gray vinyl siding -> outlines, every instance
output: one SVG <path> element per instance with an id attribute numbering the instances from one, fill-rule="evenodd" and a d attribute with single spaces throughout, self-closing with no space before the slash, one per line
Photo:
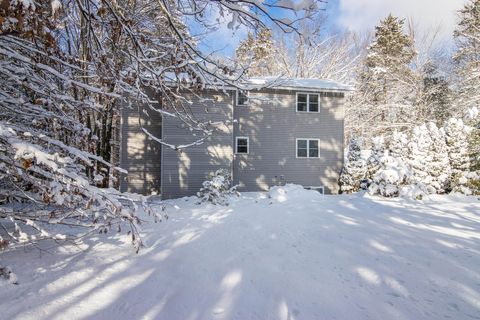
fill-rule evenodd
<path id="1" fill-rule="evenodd" d="M 203 121 L 219 122 L 213 135 L 207 137 L 203 144 L 192 146 L 179 150 L 174 150 L 149 139 L 141 130 L 138 121 L 139 114 L 143 114 L 142 109 L 125 109 L 122 120 L 121 166 L 129 171 L 128 176 L 122 178 L 120 190 L 145 194 L 161 192 L 163 199 L 195 195 L 209 175 L 222 168 L 232 171 L 233 183 L 239 185 L 239 191 L 266 191 L 270 186 L 294 183 L 305 186 L 324 187 L 326 193 L 338 194 L 338 177 L 343 164 L 344 114 L 343 93 L 329 92 L 320 92 L 320 113 L 296 113 L 296 91 L 270 89 L 250 92 L 250 104 L 246 106 L 235 106 L 235 91 L 224 92 L 210 91 L 203 92 L 201 101 L 195 96 L 186 96 L 191 102 L 187 107 L 192 118 Z M 142 123 L 151 133 L 163 138 L 166 143 L 174 145 L 187 145 L 201 138 L 203 134 L 190 130 L 182 121 L 170 116 L 165 116 L 161 120 L 159 115 L 149 111 L 151 117 L 142 116 Z M 296 158 L 296 140 L 300 138 L 320 139 L 320 158 Z M 237 136 L 249 137 L 249 154 L 235 154 L 235 140 Z"/>
<path id="2" fill-rule="evenodd" d="M 166 199 L 194 195 L 200 188 L 209 175 L 222 168 L 232 171 L 233 151 L 233 130 L 231 121 L 233 116 L 233 94 L 228 95 L 222 92 L 207 91 L 202 94 L 203 101 L 199 101 L 198 97 L 191 95 L 187 97 L 192 102 L 189 106 L 189 113 L 195 118 L 201 121 L 219 122 L 214 133 L 205 140 L 203 144 L 192 146 L 179 150 L 174 150 L 166 146 L 162 146 L 162 198 Z M 163 142 L 174 145 L 187 145 L 203 137 L 199 132 L 195 137 L 185 124 L 176 118 L 164 116 L 163 121 Z"/>
<path id="3" fill-rule="evenodd" d="M 234 125 L 234 136 L 244 136 L 249 137 L 249 154 L 235 154 L 234 161 L 234 183 L 240 185 L 239 190 L 250 191 L 268 190 L 270 186 L 288 183 L 294 183 L 306 186 L 325 186 L 325 193 L 338 194 L 338 177 L 343 164 L 344 113 L 343 100 L 338 93 L 330 93 L 322 92 L 320 98 L 320 113 L 302 113 L 296 112 L 296 91 L 271 90 L 267 92 L 250 92 L 250 105 L 243 107 L 235 107 L 234 117 L 237 121 Z M 320 139 L 320 158 L 296 158 L 296 142 L 297 138 L 309 138 Z"/>
<path id="4" fill-rule="evenodd" d="M 145 134 L 141 128 L 143 127 L 157 137 L 161 138 L 161 115 L 154 111 L 140 104 L 139 105 L 130 107 L 125 105 L 122 111 L 121 130 L 120 167 L 128 171 L 127 175 L 121 175 L 120 188 L 121 192 L 129 192 L 147 195 L 160 192 L 161 166 L 161 147 L 159 143 L 151 139 Z"/>

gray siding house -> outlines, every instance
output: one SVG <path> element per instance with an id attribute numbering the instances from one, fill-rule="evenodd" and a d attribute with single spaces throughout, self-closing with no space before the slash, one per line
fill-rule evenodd
<path id="1" fill-rule="evenodd" d="M 142 119 L 140 107 L 136 110 L 125 111 L 122 118 L 121 167 L 129 171 L 128 175 L 122 178 L 120 190 L 145 194 L 158 193 L 165 199 L 194 195 L 210 174 L 221 168 L 227 169 L 231 172 L 234 184 L 239 185 L 238 191 L 265 191 L 272 186 L 293 183 L 316 189 L 327 194 L 338 194 L 338 177 L 343 164 L 344 119 L 344 93 L 350 88 L 337 83 L 313 79 L 287 79 L 257 78 L 250 80 L 251 89 L 246 94 L 236 90 L 217 91 L 212 89 L 203 91 L 200 97 L 187 97 L 192 101 L 189 112 L 197 119 L 218 124 L 215 133 L 207 138 L 203 143 L 179 150 L 174 150 L 149 139 L 141 129 L 142 125 L 167 143 L 175 145 L 187 145 L 199 139 L 183 123 L 175 117 L 165 116 L 161 119 L 150 118 Z"/>

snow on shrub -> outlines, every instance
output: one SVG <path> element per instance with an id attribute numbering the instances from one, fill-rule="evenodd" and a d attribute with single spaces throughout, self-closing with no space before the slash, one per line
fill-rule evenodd
<path id="1" fill-rule="evenodd" d="M 359 143 L 357 139 L 352 138 L 349 144 L 349 148 L 346 161 L 342 170 L 339 181 L 340 187 L 342 193 L 347 193 L 356 192 L 360 190 L 362 186 L 362 183 L 365 178 L 367 170 L 366 162 L 361 156 L 361 148 Z"/>
<path id="2" fill-rule="evenodd" d="M 472 169 L 469 154 L 469 140 L 472 130 L 468 125 L 464 124 L 463 120 L 455 118 L 450 118 L 445 124 L 444 129 L 445 133 L 445 137 L 451 168 L 451 183 L 450 188 L 453 192 L 457 192 L 469 195 L 477 193 L 479 188 L 475 186 L 476 182 L 478 179 L 476 172 L 469 172 Z"/>
<path id="3" fill-rule="evenodd" d="M 228 200 L 229 196 L 236 193 L 236 186 L 231 187 L 232 183 L 231 175 L 229 171 L 225 169 L 218 169 L 214 174 L 210 175 L 209 180 L 203 182 L 202 187 L 197 194 L 199 199 L 199 203 L 204 202 L 210 202 L 214 204 L 224 205 L 228 205 L 229 201 Z"/>
<path id="4" fill-rule="evenodd" d="M 480 172 L 461 172 L 456 174 L 453 178 L 452 185 L 452 191 L 460 193 L 467 195 L 480 195 Z"/>
<path id="5" fill-rule="evenodd" d="M 475 128 L 465 125 L 461 119 L 451 118 L 446 121 L 444 126 L 439 128 L 436 124 L 432 122 L 416 126 L 410 134 L 404 132 L 394 131 L 389 139 L 388 156 L 386 153 L 383 136 L 372 138 L 372 149 L 366 162 L 361 160 L 359 146 L 356 140 L 352 141 L 349 146 L 348 158 L 340 176 L 340 184 L 342 192 L 354 192 L 359 190 L 365 181 L 371 186 L 370 193 L 388 196 L 404 196 L 418 199 L 423 197 L 427 194 L 440 194 L 452 191 L 468 194 L 479 194 L 480 180 L 472 159 L 478 158 L 477 152 L 469 150 L 469 140 Z"/>
<path id="6" fill-rule="evenodd" d="M 378 159 L 379 164 L 379 168 L 377 172 L 373 177 L 372 182 L 368 189 L 370 194 L 378 194 L 387 197 L 395 197 L 399 195 L 400 187 L 407 184 L 411 174 L 409 167 L 402 161 L 390 156 L 388 154 Z"/>
<path id="7" fill-rule="evenodd" d="M 429 166 L 432 159 L 432 155 L 430 152 L 432 141 L 428 130 L 426 124 L 424 124 L 414 128 L 409 144 L 409 150 L 408 163 L 412 169 L 413 179 L 416 182 L 428 185 L 430 181 L 429 170 Z M 431 189 L 432 193 L 435 191 Z"/>
<path id="8" fill-rule="evenodd" d="M 389 155 L 398 159 L 405 160 L 409 153 L 409 149 L 408 145 L 409 141 L 408 136 L 406 133 L 395 130 L 392 134 L 388 148 L 389 152 Z"/>
<path id="9" fill-rule="evenodd" d="M 468 143 L 468 137 L 470 133 L 470 128 L 464 124 L 461 119 L 451 118 L 445 123 L 444 127 L 447 150 L 453 174 L 457 174 L 469 170 Z"/>
<path id="10" fill-rule="evenodd" d="M 11 268 L 7 266 L 5 267 L 0 267 L 0 278 L 2 278 L 6 280 L 8 280 L 9 283 L 14 284 L 18 284 L 18 278 L 16 274 L 12 272 Z"/>
<path id="11" fill-rule="evenodd" d="M 468 121 L 470 125 L 468 129 L 468 134 L 467 138 L 468 142 L 468 148 L 470 167 L 471 171 L 476 171 L 480 170 L 480 122 L 479 111 L 477 107 L 473 107 L 468 110 Z"/>
<path id="12" fill-rule="evenodd" d="M 428 194 L 428 192 L 426 186 L 420 183 L 414 183 L 400 187 L 399 196 L 405 198 L 409 198 L 417 200 L 421 200 L 425 198 Z"/>
<path id="13" fill-rule="evenodd" d="M 467 113 L 466 115 L 468 119 L 473 120 L 477 119 L 480 115 L 480 111 L 477 107 L 473 106 L 475 107 L 468 108 Z"/>
<path id="14" fill-rule="evenodd" d="M 443 128 L 438 128 L 434 123 L 430 122 L 427 126 L 432 140 L 431 148 L 430 151 L 432 155 L 429 174 L 432 179 L 430 183 L 437 194 L 445 193 L 448 188 L 450 183 L 451 169 L 445 133 Z"/>
<path id="15" fill-rule="evenodd" d="M 412 169 L 412 182 L 425 185 L 429 194 L 440 193 L 444 193 L 448 187 L 450 175 L 450 165 L 448 155 L 448 149 L 445 142 L 445 136 L 444 131 L 439 129 L 434 123 L 428 123 L 414 128 L 409 145 L 409 152 L 408 163 Z"/>
<path id="16" fill-rule="evenodd" d="M 377 137 L 373 137 L 371 142 L 372 144 L 372 148 L 371 153 L 367 160 L 367 172 L 366 177 L 367 175 L 368 184 L 372 183 L 373 178 L 382 166 L 381 160 L 385 153 L 385 144 L 383 135 Z"/>

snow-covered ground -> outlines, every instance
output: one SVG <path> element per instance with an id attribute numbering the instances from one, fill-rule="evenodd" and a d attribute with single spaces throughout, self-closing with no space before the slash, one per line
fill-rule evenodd
<path id="1" fill-rule="evenodd" d="M 248 193 L 236 198 L 230 206 L 196 205 L 194 198 L 171 201 L 168 209 L 170 218 L 167 222 L 144 225 L 144 238 L 147 245 L 137 256 L 125 236 L 113 236 L 104 242 L 93 239 L 86 240 L 81 251 L 72 247 L 55 248 L 56 254 L 29 250 L 3 253 L 2 258 L 18 275 L 20 284 L 15 286 L 4 281 L 0 283 L 0 319 L 164 319 L 168 320 L 223 319 L 480 319 L 480 201 L 473 197 L 453 196 L 434 196 L 422 202 L 402 199 L 371 198 L 362 194 L 346 196 L 322 196 L 314 191 L 306 191 L 289 187 L 273 191 L 271 198 L 259 193 Z"/>

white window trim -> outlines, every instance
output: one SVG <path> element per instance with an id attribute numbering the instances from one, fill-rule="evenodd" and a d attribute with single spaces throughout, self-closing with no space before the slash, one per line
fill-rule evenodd
<path id="1" fill-rule="evenodd" d="M 297 159 L 319 159 L 320 157 L 320 139 L 314 138 L 296 138 L 295 155 Z M 299 157 L 298 154 L 298 141 L 300 140 L 307 140 L 307 157 Z M 309 140 L 317 140 L 318 142 L 318 157 L 310 157 L 309 152 Z"/>
<path id="2" fill-rule="evenodd" d="M 320 189 L 321 189 L 321 194 L 324 195 L 325 195 L 325 187 L 323 186 L 305 186 L 304 189 L 311 190 L 319 191 L 317 190 Z"/>
<path id="3" fill-rule="evenodd" d="M 243 136 L 239 136 L 235 137 L 235 154 L 249 154 L 249 137 Z M 246 139 L 247 141 L 247 152 L 245 153 L 239 153 L 238 150 L 238 140 L 240 139 Z"/>
<path id="4" fill-rule="evenodd" d="M 236 90 L 236 105 L 239 106 L 248 106 L 249 104 L 249 91 L 245 91 L 246 93 L 245 95 L 247 96 L 247 100 L 246 104 L 239 104 L 239 98 L 240 90 Z"/>
<path id="5" fill-rule="evenodd" d="M 301 92 L 296 92 L 296 112 L 301 113 L 320 113 L 321 107 L 320 99 L 320 95 L 319 93 Z M 307 111 L 299 111 L 298 108 L 298 95 L 301 94 L 306 94 L 307 96 Z M 310 111 L 310 96 L 312 95 L 317 95 L 318 97 L 318 111 Z"/>

